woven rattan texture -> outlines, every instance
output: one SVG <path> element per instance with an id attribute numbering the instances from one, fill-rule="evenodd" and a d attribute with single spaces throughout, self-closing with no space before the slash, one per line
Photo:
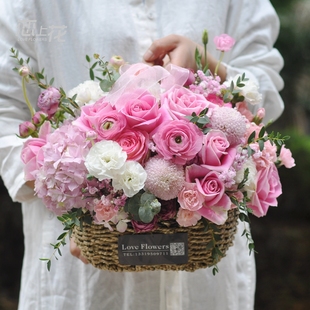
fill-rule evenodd
<path id="1" fill-rule="evenodd" d="M 128 228 L 125 233 L 120 233 L 115 230 L 111 231 L 103 226 L 94 224 L 90 225 L 84 224 L 82 231 L 79 227 L 75 227 L 73 234 L 76 243 L 80 248 L 83 254 L 94 267 L 104 270 L 117 271 L 115 272 L 128 271 L 165 270 L 173 270 L 194 271 L 198 269 L 210 267 L 218 263 L 212 259 L 212 249 L 207 250 L 207 244 L 211 241 L 212 235 L 209 228 L 206 232 L 202 221 L 199 221 L 197 225 L 190 227 L 174 227 L 176 222 L 167 222 L 166 225 L 170 225 L 170 227 L 163 226 L 150 233 L 155 234 L 161 234 L 188 233 L 188 263 L 177 265 L 120 265 L 118 261 L 118 236 L 125 234 L 134 234 L 133 229 Z M 220 237 L 217 243 L 220 250 L 224 255 L 230 246 L 232 246 L 237 227 L 238 217 L 239 213 L 237 209 L 229 211 L 228 218 L 224 225 L 218 226 L 218 233 Z"/>

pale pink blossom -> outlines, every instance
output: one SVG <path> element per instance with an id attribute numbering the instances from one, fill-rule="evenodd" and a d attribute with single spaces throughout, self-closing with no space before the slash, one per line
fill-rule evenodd
<path id="1" fill-rule="evenodd" d="M 58 89 L 54 87 L 51 86 L 45 90 L 41 93 L 38 99 L 38 106 L 41 110 L 49 115 L 49 116 L 53 116 L 59 107 L 61 95 Z"/>
<path id="2" fill-rule="evenodd" d="M 113 217 L 117 215 L 118 211 L 118 209 L 112 202 L 112 197 L 108 196 L 102 196 L 100 200 L 96 199 L 94 202 L 94 210 L 96 214 L 95 215 L 96 219 L 99 223 L 105 221 L 110 221 Z"/>
<path id="3" fill-rule="evenodd" d="M 280 165 L 284 165 L 287 168 L 291 168 L 295 166 L 295 161 L 292 155 L 291 151 L 284 146 L 281 147 L 279 158 L 280 160 Z"/>
<path id="4" fill-rule="evenodd" d="M 200 219 L 201 219 L 201 215 L 198 213 L 194 211 L 187 210 L 182 208 L 180 208 L 177 214 L 177 216 L 176 220 L 179 225 L 183 227 L 186 227 L 195 226 Z"/>

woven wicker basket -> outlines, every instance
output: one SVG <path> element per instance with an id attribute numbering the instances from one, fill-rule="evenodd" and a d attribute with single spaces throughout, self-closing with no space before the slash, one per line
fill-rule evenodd
<path id="1" fill-rule="evenodd" d="M 118 251 L 118 237 L 125 234 L 134 234 L 133 229 L 128 228 L 125 233 L 120 233 L 115 230 L 111 231 L 103 226 L 94 224 L 90 225 L 84 224 L 82 231 L 79 227 L 74 227 L 73 236 L 76 243 L 80 248 L 83 254 L 94 267 L 104 270 L 117 271 L 117 272 L 126 271 L 165 270 L 173 270 L 194 271 L 198 269 L 214 266 L 219 261 L 215 261 L 212 257 L 212 250 L 207 250 L 207 245 L 212 239 L 212 233 L 210 229 L 206 231 L 201 220 L 196 226 L 188 227 L 175 227 L 175 222 L 166 223 L 169 227 L 162 226 L 149 234 L 163 234 L 188 233 L 188 261 L 186 264 L 140 265 L 123 265 L 119 264 Z M 224 225 L 218 226 L 216 241 L 217 246 L 224 256 L 229 247 L 233 244 L 234 236 L 236 232 L 239 213 L 237 209 L 229 211 L 228 218 Z"/>

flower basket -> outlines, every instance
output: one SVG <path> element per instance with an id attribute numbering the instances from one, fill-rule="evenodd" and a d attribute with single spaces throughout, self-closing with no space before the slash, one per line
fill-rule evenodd
<path id="1" fill-rule="evenodd" d="M 95 224 L 89 225 L 85 223 L 82 229 L 76 225 L 73 231 L 74 240 L 80 248 L 83 254 L 93 266 L 99 269 L 119 272 L 126 271 L 130 271 L 135 272 L 151 270 L 179 270 L 192 272 L 198 269 L 211 267 L 217 264 L 222 257 L 224 257 L 229 247 L 233 245 L 234 236 L 236 232 L 239 215 L 238 208 L 229 211 L 228 218 L 224 225 L 217 226 L 217 232 L 210 227 L 206 230 L 203 222 L 199 221 L 196 226 L 186 227 L 180 227 L 172 220 L 164 222 L 155 230 L 146 234 L 174 234 L 187 233 L 188 241 L 188 259 L 187 263 L 181 264 L 130 265 L 123 265 L 119 263 L 119 250 L 118 241 L 120 236 L 125 235 L 135 235 L 134 229 L 129 228 L 123 233 L 116 231 L 111 231 L 102 225 Z M 222 255 L 214 255 L 214 249 L 218 249 Z M 216 240 L 215 244 L 211 241 Z"/>

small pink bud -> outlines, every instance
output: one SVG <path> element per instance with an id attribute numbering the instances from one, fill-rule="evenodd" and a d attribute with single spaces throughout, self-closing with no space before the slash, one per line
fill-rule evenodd
<path id="1" fill-rule="evenodd" d="M 25 138 L 26 138 L 33 134 L 36 130 L 36 128 L 34 124 L 29 121 L 25 121 L 19 125 L 19 131 L 20 137 Z"/>
<path id="2" fill-rule="evenodd" d="M 28 67 L 24 65 L 24 66 L 21 67 L 18 72 L 19 72 L 19 74 L 23 77 L 25 77 L 29 75 L 30 71 Z"/>
<path id="3" fill-rule="evenodd" d="M 259 108 L 257 112 L 256 116 L 262 120 L 265 116 L 265 109 L 263 108 Z"/>
<path id="4" fill-rule="evenodd" d="M 113 56 L 112 56 L 109 62 L 114 68 L 116 70 L 117 70 L 125 63 L 124 59 L 120 56 L 115 55 Z"/>
<path id="5" fill-rule="evenodd" d="M 87 131 L 86 134 L 86 139 L 89 140 L 95 140 L 97 137 L 97 133 L 95 131 L 89 130 L 91 131 Z"/>
<path id="6" fill-rule="evenodd" d="M 47 118 L 48 120 L 48 115 L 42 111 L 39 111 L 35 113 L 32 118 L 32 123 L 36 126 L 40 126 Z"/>
<path id="7" fill-rule="evenodd" d="M 194 70 L 189 70 L 189 75 L 187 80 L 184 85 L 184 86 L 188 86 L 194 84 L 195 80 L 195 75 L 193 71 Z"/>

